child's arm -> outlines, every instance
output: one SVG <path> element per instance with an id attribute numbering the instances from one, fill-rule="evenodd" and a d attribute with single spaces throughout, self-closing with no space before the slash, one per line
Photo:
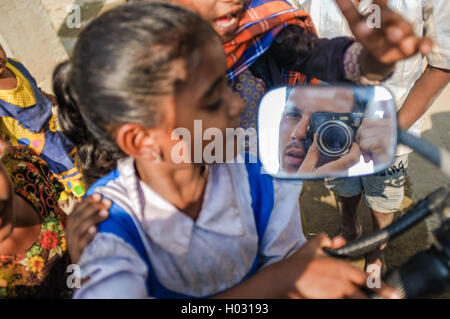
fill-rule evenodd
<path id="1" fill-rule="evenodd" d="M 87 247 L 79 262 L 81 269 L 81 284 L 74 293 L 74 299 L 139 299 L 148 298 L 148 294 L 146 285 L 147 277 L 147 267 L 136 251 L 121 239 L 109 234 L 99 233 Z"/>
<path id="2" fill-rule="evenodd" d="M 336 248 L 346 242 L 341 238 L 331 241 L 326 235 L 319 235 L 307 243 L 302 231 L 299 203 L 301 185 L 293 182 L 274 181 L 274 204 L 269 221 L 260 245 L 259 254 L 260 269 L 258 273 L 246 281 L 222 294 L 216 297 L 223 298 L 334 298 L 351 297 L 360 298 L 365 297 L 360 288 L 366 284 L 367 275 L 344 261 L 330 258 L 323 253 L 322 247 L 331 247 Z M 392 292 L 391 288 L 383 287 L 381 292 L 388 298 Z"/>
<path id="3" fill-rule="evenodd" d="M 410 92 L 406 100 L 398 113 L 398 119 L 399 127 L 403 129 L 408 129 L 424 114 L 450 82 L 450 70 L 445 70 L 434 68 L 429 65 L 420 78 L 415 84 L 413 88 Z"/>
<path id="4" fill-rule="evenodd" d="M 14 212 L 13 208 L 13 204 L 14 190 L 7 170 L 0 159 L 0 242 L 7 238 L 10 234 L 12 228 Z"/>
<path id="5" fill-rule="evenodd" d="M 379 27 L 368 26 L 368 18 L 360 14 L 354 4 L 351 0 L 335 0 L 346 19 L 354 36 L 363 47 L 359 60 L 361 72 L 368 80 L 377 81 L 384 79 L 393 70 L 395 63 L 413 56 L 418 53 L 427 54 L 432 50 L 432 41 L 426 37 L 421 38 L 415 34 L 413 25 L 397 13 L 388 7 L 388 0 L 373 0 L 373 4 L 377 6 L 380 11 L 379 23 Z"/>
<path id="6" fill-rule="evenodd" d="M 311 240 L 303 247 L 287 259 L 268 266 L 246 281 L 230 289 L 217 297 L 230 299 L 245 298 L 320 298 L 367 298 L 360 288 L 366 286 L 368 275 L 354 267 L 349 263 L 342 260 L 326 257 L 322 250 L 323 247 L 332 247 L 333 243 L 329 238 L 322 234 Z M 382 283 L 380 289 L 372 289 L 385 298 L 398 298 L 396 291 L 392 288 Z"/>
<path id="7" fill-rule="evenodd" d="M 431 40 L 415 36 L 412 25 L 392 10 L 388 8 L 384 1 L 373 1 L 381 7 L 381 27 L 372 29 L 367 26 L 366 18 L 359 14 L 352 2 L 348 0 L 336 0 L 348 22 L 352 31 L 360 46 L 352 46 L 354 40 L 344 37 L 329 39 L 320 39 L 311 34 L 305 34 L 303 29 L 299 26 L 292 25 L 287 27 L 278 34 L 269 50 L 280 66 L 284 67 L 288 70 L 299 71 L 306 75 L 328 82 L 336 82 L 349 81 L 364 82 L 363 76 L 368 81 L 380 81 L 386 78 L 394 69 L 395 63 L 419 53 L 426 54 L 431 50 Z"/>
<path id="8" fill-rule="evenodd" d="M 423 3 L 424 33 L 431 38 L 434 44 L 431 53 L 426 57 L 428 64 L 426 69 L 409 93 L 408 97 L 401 108 L 398 113 L 398 119 L 399 127 L 403 129 L 408 129 L 426 112 L 450 81 L 450 32 L 448 0 L 439 0 L 435 1 L 427 1 Z"/>
<path id="9" fill-rule="evenodd" d="M 65 228 L 67 244 L 72 263 L 79 264 L 81 268 L 80 286 L 75 287 L 74 298 L 86 299 L 93 298 L 148 298 L 146 285 L 147 267 L 135 250 L 121 239 L 108 233 L 97 234 L 97 225 L 107 219 L 109 215 L 107 211 L 111 206 L 111 200 L 102 198 L 100 194 L 94 194 L 85 198 L 79 203 L 75 204 L 73 211 L 69 215 Z"/>

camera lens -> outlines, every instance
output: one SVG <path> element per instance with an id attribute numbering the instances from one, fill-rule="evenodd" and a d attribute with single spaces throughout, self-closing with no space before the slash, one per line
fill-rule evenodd
<path id="1" fill-rule="evenodd" d="M 318 135 L 318 146 L 320 151 L 324 154 L 330 157 L 336 157 L 341 156 L 345 154 L 349 151 L 353 138 L 353 132 L 351 128 L 343 122 L 332 120 L 324 123 L 319 127 L 317 131 Z"/>

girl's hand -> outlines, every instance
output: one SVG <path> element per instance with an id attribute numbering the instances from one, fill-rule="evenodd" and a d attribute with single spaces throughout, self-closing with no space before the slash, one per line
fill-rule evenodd
<path id="1" fill-rule="evenodd" d="M 70 256 L 73 263 L 77 263 L 86 247 L 93 239 L 97 231 L 97 225 L 107 219 L 108 215 L 108 210 L 111 206 L 111 201 L 107 199 L 102 200 L 101 194 L 93 194 L 92 196 L 85 198 L 80 202 L 75 204 L 73 211 L 68 217 L 66 225 L 66 238 Z"/>
<path id="2" fill-rule="evenodd" d="M 415 35 L 413 26 L 399 14 L 390 9 L 387 4 L 388 0 L 373 0 L 373 4 L 378 5 L 381 12 L 380 28 L 371 28 L 367 23 L 367 17 L 360 14 L 351 0 L 335 0 L 349 24 L 350 28 L 358 42 L 362 44 L 364 48 L 360 60 L 362 73 L 367 76 L 381 74 L 383 69 L 386 76 L 391 71 L 395 63 L 399 61 L 410 57 L 418 53 L 427 54 L 431 51 L 432 45 L 432 41 L 426 37 L 422 38 Z"/>
<path id="3" fill-rule="evenodd" d="M 303 247 L 286 260 L 285 269 L 287 278 L 292 278 L 293 284 L 288 295 L 294 298 L 330 299 L 343 298 L 351 298 L 364 299 L 368 297 L 361 289 L 367 286 L 367 281 L 368 275 L 356 268 L 346 261 L 328 257 L 324 253 L 322 247 L 336 248 L 346 242 L 341 238 L 332 240 L 323 234 L 319 234 L 311 240 Z M 380 288 L 371 289 L 384 298 L 400 298 L 394 288 L 382 283 Z"/>

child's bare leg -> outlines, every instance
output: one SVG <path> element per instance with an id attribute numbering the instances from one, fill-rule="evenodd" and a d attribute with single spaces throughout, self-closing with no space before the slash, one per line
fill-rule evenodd
<path id="1" fill-rule="evenodd" d="M 372 210 L 371 209 L 372 215 L 373 231 L 375 232 L 381 229 L 388 227 L 393 222 L 395 213 L 382 213 Z M 366 265 L 374 264 L 379 266 L 381 271 L 382 270 L 386 269 L 384 258 L 384 250 L 387 244 L 383 244 L 378 248 L 366 254 Z"/>

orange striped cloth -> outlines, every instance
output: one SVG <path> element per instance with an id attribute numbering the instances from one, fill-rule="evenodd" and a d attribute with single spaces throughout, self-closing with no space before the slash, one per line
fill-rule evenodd
<path id="1" fill-rule="evenodd" d="M 309 14 L 303 11 L 293 8 L 288 2 L 279 0 L 251 0 L 246 6 L 239 22 L 239 28 L 233 39 L 224 44 L 229 79 L 233 81 L 236 76 L 248 67 L 269 48 L 278 32 L 288 25 L 298 25 L 305 29 L 305 34 L 317 33 Z M 290 72 L 288 84 L 291 85 L 304 82 L 306 77 L 298 72 Z"/>

